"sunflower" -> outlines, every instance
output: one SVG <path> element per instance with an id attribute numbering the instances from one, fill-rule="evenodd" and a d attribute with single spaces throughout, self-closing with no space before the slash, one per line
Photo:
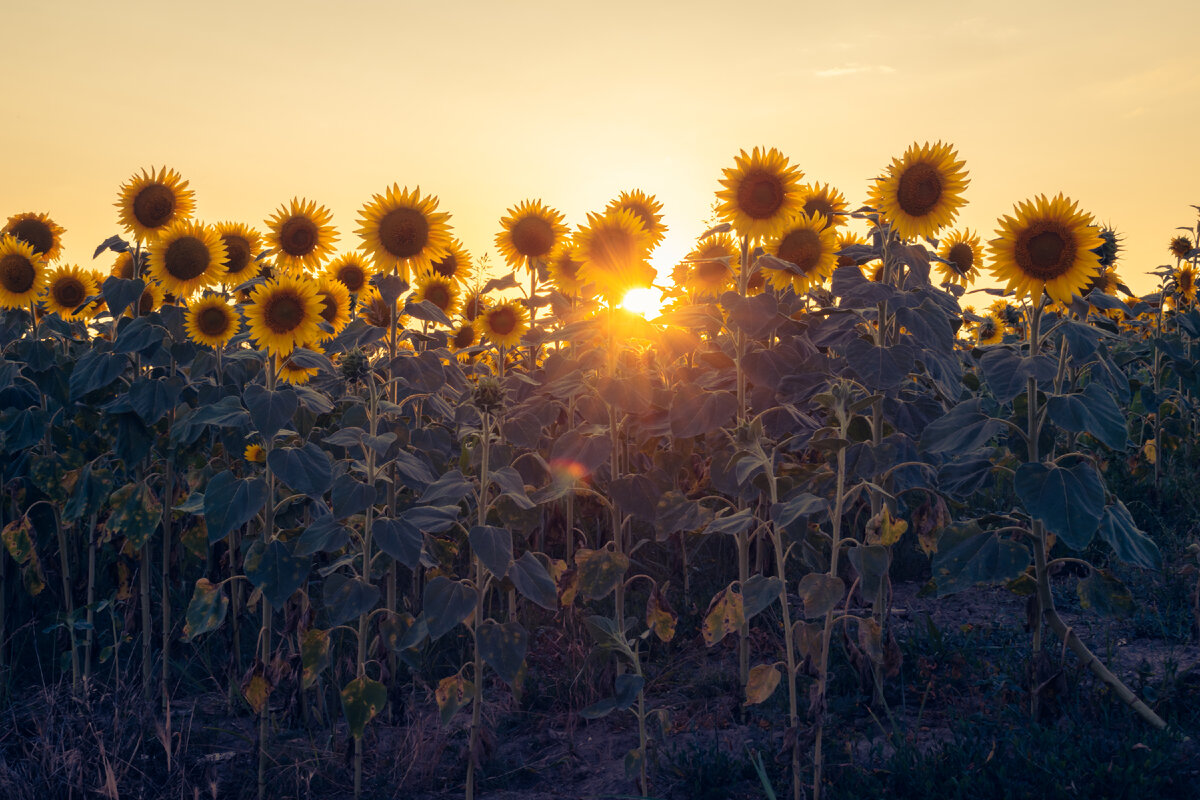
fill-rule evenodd
<path id="1" fill-rule="evenodd" d="M 98 295 L 98 288 L 93 275 L 77 266 L 61 266 L 49 274 L 40 299 L 48 312 L 57 313 L 64 320 L 71 321 L 88 317 L 92 309 L 92 304 L 84 305 L 87 298 Z"/>
<path id="2" fill-rule="evenodd" d="M 1079 293 L 1099 271 L 1099 257 L 1092 251 L 1101 245 L 1101 240 L 1089 214 L 1077 210 L 1077 204 L 1060 194 L 1051 200 L 1041 195 L 1030 201 L 1024 201 L 1015 207 L 1016 216 L 1005 216 L 999 220 L 996 238 L 990 242 L 994 275 L 1019 296 L 1028 294 L 1036 304 L 1044 289 L 1053 299 L 1068 305 L 1074 293 Z"/>
<path id="3" fill-rule="evenodd" d="M 350 318 L 350 292 L 342 283 L 327 276 L 322 276 L 317 283 L 319 297 L 323 304 L 320 313 L 323 321 L 331 326 L 334 335 L 340 333 L 348 323 Z"/>
<path id="4" fill-rule="evenodd" d="M 0 307 L 13 309 L 27 307 L 37 298 L 46 282 L 46 265 L 44 260 L 35 253 L 33 246 L 12 236 L 0 236 Z"/>
<path id="5" fill-rule="evenodd" d="M 1180 299 L 1189 304 L 1195 301 L 1197 293 L 1197 275 L 1196 270 L 1191 264 L 1185 264 L 1177 269 L 1174 276 L 1177 295 Z"/>
<path id="6" fill-rule="evenodd" d="M 1180 235 L 1171 239 L 1169 246 L 1169 251 L 1178 259 L 1186 258 L 1193 248 L 1192 240 L 1188 236 Z"/>
<path id="7" fill-rule="evenodd" d="M 953 222 L 959 208 L 965 204 L 962 194 L 969 182 L 964 161 L 957 161 L 957 153 L 951 145 L 939 142 L 934 145 L 911 145 L 901 159 L 894 159 L 885 176 L 878 179 L 871 193 L 873 206 L 902 238 L 933 237 L 939 229 Z"/>
<path id="8" fill-rule="evenodd" d="M 988 345 L 1000 343 L 1003 339 L 1005 328 L 1003 320 L 996 313 L 990 313 L 975 326 L 976 341 L 980 345 Z"/>
<path id="9" fill-rule="evenodd" d="M 66 230 L 58 225 L 45 213 L 24 212 L 9 217 L 5 226 L 0 231 L 0 236 L 7 234 L 32 246 L 34 253 L 48 262 L 56 261 L 61 251 L 61 237 Z"/>
<path id="10" fill-rule="evenodd" d="M 567 296 L 574 296 L 579 294 L 586 284 L 579 273 L 582 262 L 576 259 L 570 241 L 563 241 L 549 257 L 548 264 L 549 280 L 560 293 Z"/>
<path id="11" fill-rule="evenodd" d="M 508 300 L 487 308 L 475 321 L 475 325 L 481 338 L 486 338 L 499 347 L 513 347 L 519 344 L 522 336 L 530 329 L 528 310 L 520 302 Z"/>
<path id="12" fill-rule="evenodd" d="M 581 262 L 576 275 L 585 282 L 593 284 L 600 293 L 610 299 L 623 297 L 630 288 L 652 282 L 653 270 L 645 261 L 648 248 L 648 237 L 638 217 L 630 210 L 621 210 L 602 215 L 589 213 L 586 225 L 579 228 L 574 237 L 574 258 Z"/>
<path id="13" fill-rule="evenodd" d="M 791 286 L 796 294 L 801 294 L 813 286 L 819 285 L 832 274 L 837 262 L 837 238 L 834 229 L 827 225 L 824 217 L 820 215 L 812 216 L 799 212 L 791 218 L 780 233 L 766 242 L 764 248 L 767 253 L 781 260 L 794 264 L 798 268 L 799 274 L 782 269 L 764 268 L 766 280 L 780 292 Z"/>
<path id="14" fill-rule="evenodd" d="M 251 444 L 246 446 L 244 453 L 244 458 L 247 462 L 260 464 L 264 464 L 266 460 L 266 454 L 262 445 L 258 444 Z"/>
<path id="15" fill-rule="evenodd" d="M 307 269 L 314 269 L 333 252 L 333 244 L 338 238 L 336 230 L 331 223 L 333 215 L 329 209 L 306 199 L 293 198 L 287 206 L 281 206 L 265 224 L 269 229 L 265 238 L 275 254 L 277 266 L 288 273 L 301 274 Z"/>
<path id="16" fill-rule="evenodd" d="M 390 327 L 393 311 L 397 312 L 397 329 L 407 327 L 408 317 L 398 313 L 399 307 L 398 301 L 390 307 L 375 287 L 369 286 L 359 297 L 359 313 L 369 324 L 375 327 L 386 328 Z"/>
<path id="17" fill-rule="evenodd" d="M 156 172 L 153 167 L 148 173 L 143 169 L 140 175 L 136 174 L 120 187 L 117 205 L 121 224 L 139 240 L 153 239 L 163 228 L 176 221 L 189 218 L 195 209 L 194 194 L 178 172 L 164 168 Z"/>
<path id="18" fill-rule="evenodd" d="M 185 312 L 185 326 L 188 336 L 193 342 L 217 349 L 223 348 L 239 331 L 241 323 L 236 310 L 219 294 L 208 294 L 200 298 L 188 303 Z"/>
<path id="19" fill-rule="evenodd" d="M 649 239 L 648 249 L 654 249 L 664 238 L 667 228 L 662 222 L 662 204 L 655 197 L 640 190 L 625 191 L 616 199 L 610 202 L 605 209 L 605 213 L 616 210 L 628 210 L 634 212 L 643 225 Z"/>
<path id="20" fill-rule="evenodd" d="M 436 274 L 430 274 L 421 277 L 417 282 L 412 297 L 413 303 L 427 301 L 438 307 L 445 315 L 450 316 L 455 313 L 459 297 L 459 290 L 455 281 Z"/>
<path id="21" fill-rule="evenodd" d="M 1089 283 L 1082 293 L 1086 295 L 1096 291 L 1109 296 L 1116 296 L 1119 290 L 1128 294 L 1128 289 L 1114 268 L 1103 268 Z"/>
<path id="22" fill-rule="evenodd" d="M 479 343 L 479 333 L 475 326 L 469 321 L 464 321 L 455 328 L 450 343 L 454 350 L 464 350 L 472 347 Z"/>
<path id="23" fill-rule="evenodd" d="M 323 304 L 315 281 L 301 277 L 283 274 L 256 287 L 244 312 L 249 326 L 251 338 L 272 356 L 286 356 L 296 347 L 315 342 L 322 336 L 319 326 Z"/>
<path id="24" fill-rule="evenodd" d="M 1116 263 L 1122 250 L 1123 236 L 1110 225 L 1105 224 L 1099 227 L 1098 234 L 1102 243 L 1094 251 L 1099 258 L 1100 266 L 1104 269 L 1109 269 Z"/>
<path id="25" fill-rule="evenodd" d="M 146 280 L 144 289 L 138 301 L 138 316 L 146 316 L 163 305 L 165 294 L 161 285 L 154 280 Z M 128 308 L 124 312 L 126 316 L 132 316 L 132 310 Z"/>
<path id="26" fill-rule="evenodd" d="M 471 255 L 460 240 L 454 237 L 446 250 L 445 255 L 430 262 L 430 272 L 445 278 L 450 279 L 461 285 L 465 285 L 472 275 L 472 260 Z"/>
<path id="27" fill-rule="evenodd" d="M 353 294 L 359 294 L 370 288 L 370 281 L 374 274 L 374 270 L 363 255 L 357 252 L 342 253 L 327 266 L 325 272 L 327 276 L 340 282 Z"/>
<path id="28" fill-rule="evenodd" d="M 222 263 L 223 268 L 219 275 L 220 279 L 227 284 L 235 285 L 243 282 L 252 276 L 258 263 L 258 257 L 263 250 L 262 237 L 259 232 L 241 223 L 233 222 L 224 222 L 216 225 L 215 230 L 226 247 L 226 256 Z"/>
<path id="29" fill-rule="evenodd" d="M 855 246 L 865 246 L 869 244 L 866 238 L 860 234 L 855 232 L 848 231 L 838 233 L 836 243 L 837 253 L 838 251 L 836 267 L 841 267 L 858 265 L 870 259 L 855 258 L 851 256 L 842 254 L 845 249 Z"/>
<path id="30" fill-rule="evenodd" d="M 189 220 L 181 220 L 163 228 L 149 250 L 148 265 L 149 275 L 163 285 L 164 290 L 180 298 L 187 298 L 197 291 L 218 281 L 226 255 L 225 246 L 220 235 L 211 227 Z"/>
<path id="31" fill-rule="evenodd" d="M 301 385 L 307 383 L 319 372 L 319 368 L 304 368 L 294 365 L 289 357 L 274 356 L 274 360 L 277 379 L 293 385 Z"/>
<path id="32" fill-rule="evenodd" d="M 848 214 L 848 204 L 841 192 L 828 184 L 813 183 L 802 185 L 799 189 L 801 210 L 810 216 L 821 215 L 825 218 L 827 227 L 839 227 L 847 222 Z"/>
<path id="33" fill-rule="evenodd" d="M 489 301 L 477 288 L 467 293 L 462 302 L 461 307 L 461 313 L 465 321 L 473 323 L 476 318 L 489 306 Z"/>
<path id="34" fill-rule="evenodd" d="M 936 261 L 936 267 L 946 283 L 955 283 L 962 286 L 972 284 L 978 275 L 983 259 L 983 252 L 978 235 L 972 233 L 970 229 L 954 231 L 942 241 L 938 254 L 946 263 Z"/>
<path id="35" fill-rule="evenodd" d="M 357 232 L 363 239 L 364 247 L 373 257 L 375 265 L 385 270 L 396 269 L 406 282 L 409 277 L 409 268 L 428 271 L 431 260 L 444 258 L 451 244 L 449 214 L 437 211 L 438 199 L 432 195 L 422 197 L 419 188 L 401 190 L 397 183 L 384 193 L 374 195 L 371 203 L 361 209 L 359 220 L 362 226 Z"/>
<path id="36" fill-rule="evenodd" d="M 686 271 L 682 279 L 682 287 L 698 296 L 716 298 L 725 290 L 731 288 L 737 275 L 740 256 L 740 248 L 729 233 L 719 233 L 707 237 L 699 241 L 696 246 L 685 258 Z"/>
<path id="37" fill-rule="evenodd" d="M 774 147 L 764 151 L 756 146 L 749 156 L 743 149 L 735 159 L 735 167 L 723 169 L 724 177 L 720 182 L 725 188 L 717 193 L 720 204 L 717 210 L 719 216 L 731 222 L 740 235 L 755 239 L 773 236 L 800 207 L 801 197 L 799 182 L 804 174 L 797 168 L 790 165 L 788 159 Z"/>
<path id="38" fill-rule="evenodd" d="M 500 220 L 502 231 L 495 236 L 496 245 L 508 265 L 515 268 L 526 265 L 527 259 L 546 259 L 561 242 L 567 231 L 560 212 L 543 204 L 540 200 L 524 200 L 515 207 L 507 209 L 507 215 Z"/>

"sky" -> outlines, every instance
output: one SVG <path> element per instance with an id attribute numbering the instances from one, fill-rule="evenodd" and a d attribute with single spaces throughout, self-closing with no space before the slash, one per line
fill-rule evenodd
<path id="1" fill-rule="evenodd" d="M 242 221 L 257 227 L 294 196 L 329 206 L 344 249 L 358 247 L 359 209 L 394 183 L 434 194 L 469 251 L 501 265 L 493 240 L 508 207 L 539 198 L 577 225 L 625 190 L 642 189 L 661 200 L 669 233 L 654 259 L 662 282 L 707 226 L 718 182 L 741 149 L 776 146 L 813 181 L 832 183 L 856 206 L 865 201 L 870 181 L 914 142 L 950 141 L 970 171 L 969 201 L 956 222 L 992 238 L 998 217 L 1034 195 L 1063 193 L 1125 237 L 1119 273 L 1138 294 L 1155 289 L 1146 271 L 1173 261 L 1166 248 L 1177 226 L 1195 226 L 1200 184 L 1195 132 L 1200 124 L 1200 4 L 1192 0 L 1057 2 L 1050 0 L 811 3 L 806 0 L 549 2 L 261 1 L 188 3 L 51 1 L 0 5 L 0 23 L 8 34 L 0 55 L 5 97 L 0 114 L 0 219 L 24 211 L 46 212 L 63 227 L 66 262 L 108 268 L 111 253 L 92 263 L 94 246 L 120 229 L 114 204 L 121 184 L 146 167 L 169 165 L 191 182 L 201 221 Z"/>

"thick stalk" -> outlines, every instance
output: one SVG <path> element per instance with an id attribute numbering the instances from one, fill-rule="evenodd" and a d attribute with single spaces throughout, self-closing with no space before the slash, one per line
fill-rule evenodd
<path id="1" fill-rule="evenodd" d="M 781 621 L 784 638 L 789 711 L 789 730 L 798 731 L 799 721 L 798 716 L 797 675 L 793 632 L 787 595 L 786 554 L 783 544 L 783 532 L 769 523 L 770 527 L 770 538 L 773 545 L 777 575 L 781 583 L 780 602 Z M 793 736 L 791 759 L 793 800 L 800 800 L 801 795 L 800 750 L 799 736 Z M 777 483 L 773 471 L 768 471 L 768 482 L 772 506 L 778 502 Z"/>
<path id="2" fill-rule="evenodd" d="M 94 614 L 95 592 L 96 558 L 97 554 L 96 533 L 96 522 L 97 516 L 94 512 L 90 517 L 88 531 L 88 554 L 86 600 L 87 605 L 84 659 L 83 670 L 83 680 L 86 687 L 91 675 L 92 656 L 94 641 Z M 3 628 L 0 626 L 0 641 L 3 641 Z M 2 575 L 0 577 L 0 586 L 3 582 Z"/>
<path id="3" fill-rule="evenodd" d="M 369 583 L 372 576 L 372 529 L 374 506 L 370 504 L 365 511 L 361 571 L 364 580 Z M 359 680 L 365 676 L 367 649 L 369 611 L 359 615 L 358 623 L 356 676 Z M 373 375 L 368 378 L 369 398 L 368 420 L 370 436 L 375 437 L 377 429 L 378 407 L 378 394 Z M 357 800 L 361 795 L 361 789 L 363 758 L 363 737 L 356 737 L 354 741 L 354 796 Z M 374 487 L 376 480 L 375 451 L 368 447 L 365 451 L 368 484 Z"/>
<path id="4" fill-rule="evenodd" d="M 80 676 L 80 668 L 79 655 L 74 626 L 74 599 L 72 594 L 70 564 L 69 553 L 67 549 L 67 535 L 56 507 L 54 511 L 57 538 L 60 556 L 60 566 L 62 587 L 68 622 L 66 626 L 71 653 L 72 691 L 77 694 L 79 688 Z"/>
<path id="5" fill-rule="evenodd" d="M 743 428 L 747 420 L 746 397 L 747 382 L 744 366 L 746 343 L 745 335 L 739 325 L 734 332 L 736 385 L 737 397 L 737 424 L 739 429 Z M 739 629 L 738 650 L 739 680 L 741 686 L 745 687 L 749 678 L 749 622 L 744 619 Z M 749 577 L 749 565 L 750 533 L 745 530 L 739 530 L 736 537 L 739 586 L 744 586 Z M 743 236 L 741 244 L 741 259 L 737 285 L 740 298 L 744 300 L 747 296 L 750 273 L 750 241 L 748 236 Z M 737 501 L 739 510 L 744 506 L 740 492 Z"/>
<path id="6" fill-rule="evenodd" d="M 154 630 L 153 626 L 150 590 L 151 583 L 150 578 L 151 559 L 150 554 L 150 542 L 146 541 L 142 546 L 139 556 L 139 593 L 141 616 L 142 640 L 142 673 L 143 693 L 148 701 L 150 697 L 153 683 L 152 656 L 152 648 L 151 641 Z"/>
<path id="7" fill-rule="evenodd" d="M 473 695 L 465 794 L 466 800 L 474 800 L 475 784 L 475 766 L 477 762 L 483 697 L 483 658 L 477 641 L 478 631 L 482 628 L 486 585 L 483 564 L 473 552 L 472 557 L 476 595 L 472 629 L 474 655 L 473 672 Z M 486 524 L 490 476 L 490 455 L 491 413 L 480 410 L 481 427 L 480 450 L 481 454 L 479 494 L 477 501 L 477 524 L 481 526 Z"/>
<path id="8" fill-rule="evenodd" d="M 174 498 L 174 460 L 168 456 L 165 467 L 165 484 L 161 524 L 163 536 L 161 567 L 161 599 L 160 603 L 162 612 L 161 644 L 162 656 L 161 683 L 161 703 L 163 714 L 168 713 L 169 699 L 170 659 L 172 624 L 170 597 L 170 564 L 172 544 L 172 518 Z"/>
<path id="9" fill-rule="evenodd" d="M 609 419 L 610 449 L 610 482 L 615 482 L 620 476 L 620 449 L 619 432 L 615 405 L 606 401 Z M 614 307 L 610 301 L 608 309 L 608 376 L 610 380 L 616 380 L 617 368 L 616 345 L 614 338 L 615 318 Z M 623 524 L 616 503 L 611 503 L 611 532 L 615 552 L 619 555 L 624 552 L 623 541 Z M 625 629 L 625 590 L 623 581 L 618 583 L 614 592 L 614 618 L 622 635 Z M 621 668 L 619 661 L 617 668 L 619 673 Z"/>
<path id="10" fill-rule="evenodd" d="M 273 449 L 274 436 L 264 437 L 265 465 L 265 477 L 267 485 L 267 498 L 264 510 L 263 543 L 265 547 L 274 541 L 274 519 L 276 488 L 275 477 L 270 466 L 270 455 Z M 267 746 L 269 731 L 269 700 L 264 702 L 259 714 L 259 725 L 257 791 L 258 799 L 262 800 L 266 795 L 266 772 L 268 759 Z M 262 616 L 259 640 L 259 656 L 263 670 L 268 668 L 271 656 L 272 612 L 271 604 L 264 593 L 261 597 Z M 274 357 L 267 355 L 267 388 L 271 391 L 275 390 L 276 376 Z"/>

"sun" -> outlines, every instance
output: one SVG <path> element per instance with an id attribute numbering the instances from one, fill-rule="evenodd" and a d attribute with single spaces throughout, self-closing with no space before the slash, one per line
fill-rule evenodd
<path id="1" fill-rule="evenodd" d="M 626 310 L 640 315 L 649 320 L 654 319 L 661 315 L 663 304 L 663 294 L 660 289 L 652 287 L 635 288 L 628 291 L 622 300 L 620 307 Z"/>

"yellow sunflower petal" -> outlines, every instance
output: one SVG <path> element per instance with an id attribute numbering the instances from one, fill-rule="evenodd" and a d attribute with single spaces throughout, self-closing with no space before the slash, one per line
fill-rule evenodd
<path id="1" fill-rule="evenodd" d="M 11 236 L 0 236 L 0 307 L 13 309 L 18 308 L 26 308 L 37 299 L 47 280 L 46 261 L 37 255 L 31 245 Z"/>
<path id="2" fill-rule="evenodd" d="M 217 349 L 224 347 L 237 333 L 241 325 L 237 312 L 221 295 L 210 294 L 188 304 L 185 313 L 185 328 L 190 339 L 194 342 Z"/>
<path id="3" fill-rule="evenodd" d="M 153 239 L 165 227 L 176 221 L 189 218 L 194 211 L 194 192 L 187 188 L 188 184 L 177 171 L 165 167 L 157 171 L 152 167 L 148 173 L 144 168 L 140 174 L 136 174 L 120 187 L 117 204 L 121 224 L 139 240 Z"/>
<path id="4" fill-rule="evenodd" d="M 365 250 L 373 257 L 376 267 L 384 271 L 396 270 L 406 282 L 409 278 L 409 269 L 428 270 L 431 261 L 445 256 L 451 242 L 449 214 L 437 211 L 438 200 L 434 195 L 421 196 L 419 186 L 412 190 L 394 185 L 383 193 L 374 195 L 372 201 L 361 209 L 359 219 L 361 226 L 357 232 L 363 240 Z"/>
<path id="5" fill-rule="evenodd" d="M 481 337 L 487 339 L 497 346 L 510 348 L 519 345 L 521 338 L 530 329 L 528 311 L 520 302 L 508 300 L 487 308 L 476 319 L 474 324 Z"/>
<path id="6" fill-rule="evenodd" d="M 526 266 L 529 259 L 544 259 L 549 257 L 567 233 L 562 213 L 544 204 L 540 200 L 526 200 L 507 210 L 507 215 L 500 220 L 502 231 L 494 236 L 497 247 L 508 265 L 515 268 Z"/>
<path id="7" fill-rule="evenodd" d="M 162 284 L 164 290 L 181 299 L 186 299 L 196 292 L 217 282 L 221 277 L 222 267 L 226 258 L 225 245 L 220 235 L 211 227 L 189 220 L 180 220 L 161 229 L 158 236 L 149 249 L 148 266 L 149 275 Z"/>
<path id="8" fill-rule="evenodd" d="M 332 224 L 332 212 L 326 207 L 306 199 L 294 198 L 285 206 L 281 206 L 265 224 L 268 229 L 266 239 L 274 253 L 276 264 L 284 271 L 300 274 L 307 270 L 314 270 L 333 253 L 333 246 L 338 237 L 336 229 Z"/>
<path id="9" fill-rule="evenodd" d="M 941 228 L 952 223 L 959 210 L 966 202 L 962 195 L 969 182 L 964 162 L 957 160 L 957 153 L 951 145 L 940 142 L 935 144 L 911 145 L 901 158 L 893 160 L 885 175 L 877 180 L 872 192 L 872 204 L 902 238 L 932 237 Z"/>
<path id="10" fill-rule="evenodd" d="M 970 285 L 978 275 L 983 264 L 983 250 L 978 235 L 972 233 L 970 229 L 955 231 L 943 239 L 938 250 L 938 256 L 948 263 L 936 262 L 936 268 L 946 283 L 955 283 L 962 286 Z"/>
<path id="11" fill-rule="evenodd" d="M 1078 210 L 1076 203 L 1060 194 L 1050 200 L 1044 195 L 1019 203 L 1015 209 L 1015 216 L 1005 216 L 1000 219 L 996 238 L 989 243 L 995 276 L 1019 297 L 1028 295 L 1036 303 L 1044 290 L 1053 300 L 1066 304 L 1099 273 L 1099 256 L 1093 251 L 1103 243 L 1089 214 Z"/>
<path id="12" fill-rule="evenodd" d="M 574 237 L 574 258 L 580 262 L 578 276 L 586 283 L 591 283 L 599 293 L 611 300 L 620 300 L 630 288 L 648 285 L 653 281 L 654 271 L 646 261 L 649 239 L 637 215 L 628 209 L 601 214 L 589 214 L 586 225 L 579 228 Z"/>
<path id="13" fill-rule="evenodd" d="M 45 213 L 25 212 L 9 217 L 5 226 L 0 231 L 0 235 L 9 235 L 32 246 L 34 253 L 48 262 L 56 260 L 61 253 L 62 237 L 65 229 L 58 225 Z"/>
<path id="14" fill-rule="evenodd" d="M 606 213 L 610 211 L 628 210 L 636 214 L 647 234 L 649 241 L 649 249 L 655 248 L 663 239 L 667 231 L 667 227 L 662 221 L 662 204 L 655 197 L 640 190 L 622 192 L 618 199 L 612 200 L 605 209 Z"/>
<path id="15" fill-rule="evenodd" d="M 798 272 L 766 267 L 763 271 L 768 282 L 778 290 L 782 291 L 790 286 L 799 295 L 814 286 L 818 286 L 830 276 L 837 264 L 837 239 L 836 232 L 821 215 L 811 216 L 801 212 L 794 215 L 785 225 L 779 234 L 764 242 L 764 250 L 770 255 L 794 265 Z"/>
<path id="16" fill-rule="evenodd" d="M 316 282 L 306 278 L 283 274 L 253 289 L 251 299 L 244 312 L 249 326 L 251 338 L 272 356 L 287 356 L 296 347 L 316 342 L 322 334 L 319 326 L 323 304 L 319 296 Z"/>
<path id="17" fill-rule="evenodd" d="M 755 240 L 774 235 L 801 206 L 800 182 L 804 175 L 798 168 L 791 165 L 786 157 L 775 148 L 765 149 L 755 147 L 749 155 L 743 149 L 735 159 L 735 167 L 723 169 L 724 177 L 720 182 L 724 188 L 716 194 L 720 203 L 716 211 L 720 217 L 732 223 L 738 234 Z"/>
<path id="18" fill-rule="evenodd" d="M 46 284 L 41 296 L 42 302 L 48 312 L 57 313 L 62 319 L 70 321 L 89 317 L 93 309 L 92 304 L 84 305 L 87 298 L 98 294 L 98 287 L 92 273 L 73 265 L 58 268 L 49 273 Z"/>

